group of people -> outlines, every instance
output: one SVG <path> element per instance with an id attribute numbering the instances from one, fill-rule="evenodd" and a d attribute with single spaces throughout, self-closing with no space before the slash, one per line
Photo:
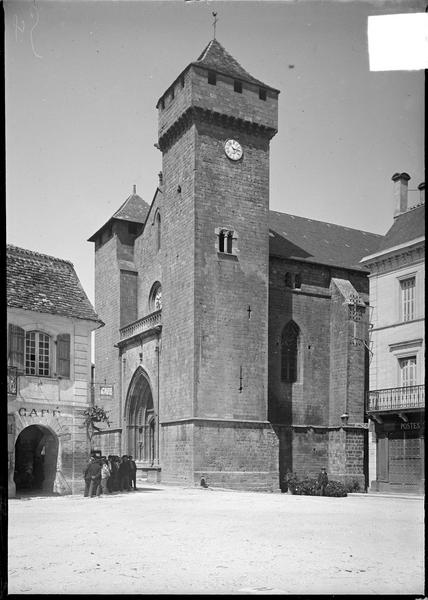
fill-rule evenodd
<path id="1" fill-rule="evenodd" d="M 124 455 L 120 457 L 116 455 L 109 455 L 108 457 L 102 456 L 101 457 L 91 456 L 83 474 L 85 482 L 84 497 L 91 497 L 99 496 L 103 494 L 110 494 L 114 492 L 136 490 L 136 473 L 137 469 L 136 464 L 131 455 Z"/>

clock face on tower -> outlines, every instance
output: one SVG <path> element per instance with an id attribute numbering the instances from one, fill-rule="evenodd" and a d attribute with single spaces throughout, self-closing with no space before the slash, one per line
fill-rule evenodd
<path id="1" fill-rule="evenodd" d="M 225 143 L 224 147 L 226 155 L 232 160 L 236 161 L 240 159 L 243 155 L 243 151 L 242 147 L 238 141 L 232 139 L 228 139 Z"/>

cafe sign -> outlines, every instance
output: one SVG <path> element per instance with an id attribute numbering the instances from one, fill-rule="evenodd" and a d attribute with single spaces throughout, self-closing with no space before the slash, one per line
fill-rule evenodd
<path id="1" fill-rule="evenodd" d="M 44 417 L 48 415 L 57 416 L 61 414 L 61 411 L 56 406 L 56 409 L 49 409 L 43 408 L 45 409 L 25 407 L 24 406 L 19 408 L 17 412 L 18 412 L 19 416 L 24 417 Z"/>

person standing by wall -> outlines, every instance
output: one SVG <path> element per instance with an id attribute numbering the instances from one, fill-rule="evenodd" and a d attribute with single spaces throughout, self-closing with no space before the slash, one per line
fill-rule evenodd
<path id="1" fill-rule="evenodd" d="M 325 490 L 328 483 L 328 478 L 327 473 L 325 468 L 323 467 L 320 472 L 317 479 L 317 483 L 319 491 L 319 495 L 324 496 L 325 494 Z"/>

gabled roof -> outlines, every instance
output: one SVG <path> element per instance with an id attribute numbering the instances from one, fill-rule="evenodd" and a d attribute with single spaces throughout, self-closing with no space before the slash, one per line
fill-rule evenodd
<path id="1" fill-rule="evenodd" d="M 87 240 L 90 241 L 95 241 L 95 239 L 108 222 L 112 220 L 119 220 L 141 224 L 144 224 L 148 214 L 150 207 L 139 195 L 135 193 L 135 187 L 134 189 L 134 193 L 130 195 L 108 221 Z"/>
<path id="2" fill-rule="evenodd" d="M 421 204 L 395 217 L 393 224 L 374 251 L 381 252 L 399 245 L 404 244 L 425 235 L 425 205 Z"/>
<path id="3" fill-rule="evenodd" d="M 270 234 L 269 243 L 269 255 L 311 262 L 315 262 L 327 265 L 362 270 L 362 266 L 358 264 L 361 258 L 374 251 L 378 246 L 383 236 L 337 225 L 282 213 L 270 210 L 269 217 Z"/>
<path id="4" fill-rule="evenodd" d="M 274 89 L 255 78 L 246 71 L 225 49 L 216 39 L 212 39 L 204 49 L 196 61 L 190 64 L 204 67 L 232 77 L 262 86 L 267 88 Z"/>
<path id="5" fill-rule="evenodd" d="M 71 262 L 8 244 L 6 253 L 7 297 L 7 306 L 21 309 L 94 321 L 103 324 L 101 320 L 95 312 L 80 282 Z"/>

